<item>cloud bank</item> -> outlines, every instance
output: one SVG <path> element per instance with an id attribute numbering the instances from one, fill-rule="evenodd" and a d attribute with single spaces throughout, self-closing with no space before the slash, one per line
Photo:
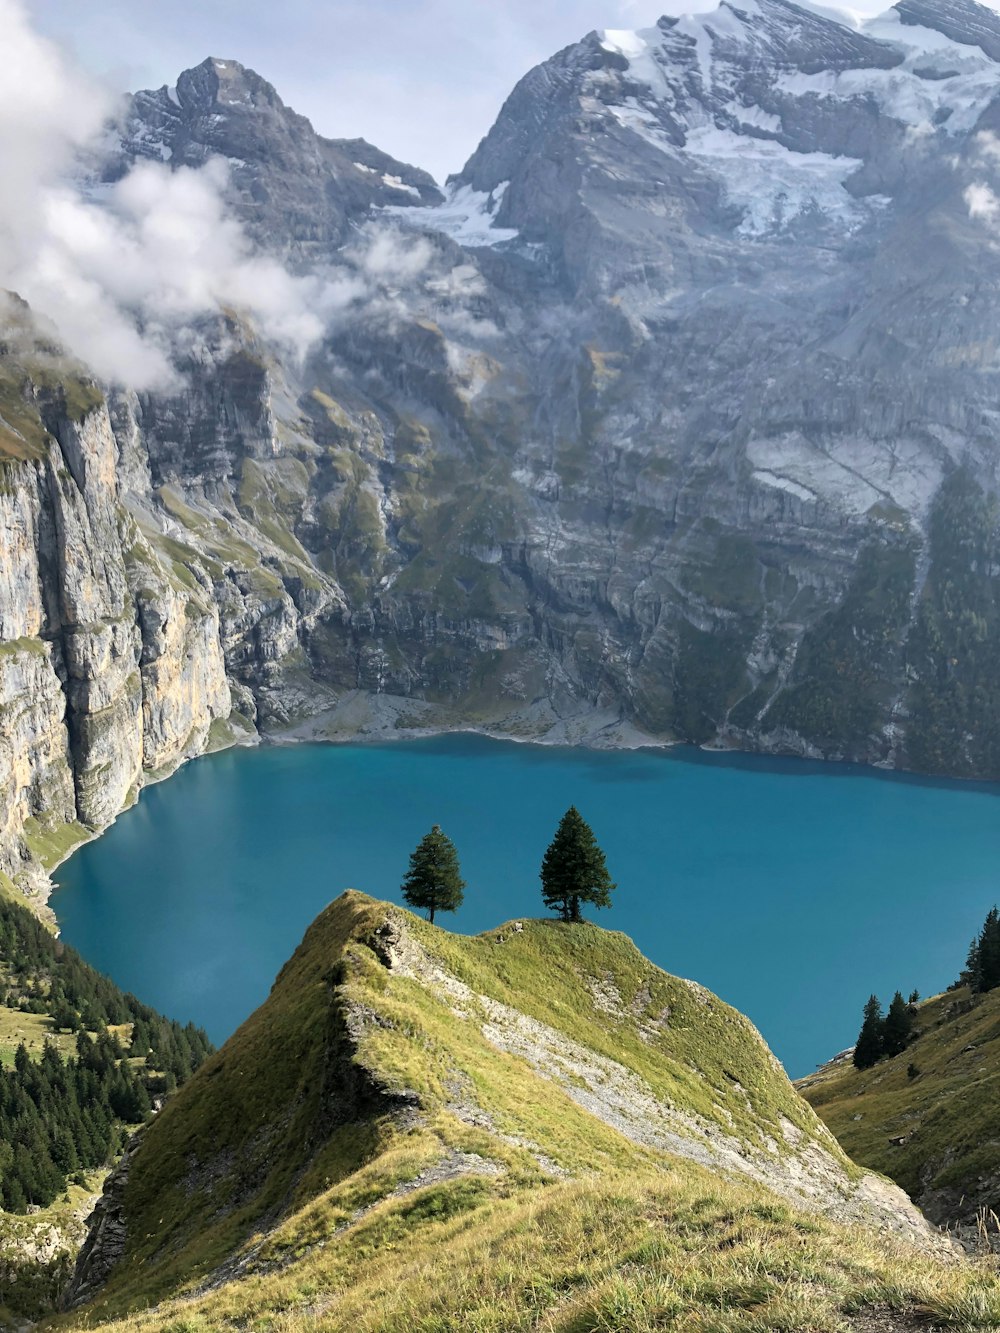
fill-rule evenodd
<path id="1" fill-rule="evenodd" d="M 225 308 L 245 313 L 264 336 L 300 356 L 322 335 L 330 320 L 364 296 L 371 274 L 292 275 L 275 260 L 255 253 L 240 225 L 226 213 L 227 165 L 217 160 L 198 170 L 169 168 L 158 163 L 138 163 L 121 182 L 88 193 L 69 178 L 82 153 L 100 140 L 113 109 L 113 98 L 74 67 L 54 44 L 36 34 L 20 0 L 0 0 L 0 27 L 5 39 L 5 74 L 0 93 L 0 287 L 17 291 L 37 312 L 52 321 L 64 343 L 102 379 L 140 389 L 167 388 L 176 381 L 169 350 L 191 321 Z M 370 265 L 372 274 L 392 258 L 391 241 Z M 424 263 L 424 256 L 409 256 L 410 267 Z M 405 252 L 393 262 L 408 265 Z"/>

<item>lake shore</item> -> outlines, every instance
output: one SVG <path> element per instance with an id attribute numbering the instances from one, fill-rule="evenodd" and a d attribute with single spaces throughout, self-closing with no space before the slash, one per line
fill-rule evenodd
<path id="1" fill-rule="evenodd" d="M 506 918 L 541 915 L 537 866 L 562 810 L 576 803 L 595 828 L 620 887 L 614 910 L 599 923 L 630 932 L 661 966 L 704 983 L 753 1017 L 795 1073 L 803 1073 L 854 1039 L 861 1002 L 874 988 L 934 991 L 954 979 L 971 925 L 991 906 L 1000 838 L 993 787 L 934 782 L 861 768 L 677 748 L 605 750 L 493 740 L 467 733 L 391 742 L 370 737 L 351 743 L 278 743 L 217 753 L 143 793 L 137 806 L 60 868 L 55 907 L 66 939 L 92 962 L 167 1011 L 205 1023 L 220 1040 L 266 993 L 284 946 L 335 894 L 350 886 L 384 898 L 395 898 L 410 849 L 436 821 L 457 841 L 470 891 L 455 924 L 463 933 L 491 928 Z"/>

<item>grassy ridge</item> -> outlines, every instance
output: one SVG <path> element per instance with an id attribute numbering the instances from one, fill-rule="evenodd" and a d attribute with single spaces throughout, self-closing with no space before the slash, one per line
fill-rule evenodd
<path id="1" fill-rule="evenodd" d="M 258 1333 L 483 1333 L 646 1333 L 670 1328 L 685 1333 L 769 1333 L 784 1330 L 842 1331 L 848 1329 L 995 1328 L 1000 1321 L 1000 1287 L 989 1269 L 942 1264 L 883 1237 L 797 1214 L 763 1190 L 720 1179 L 694 1164 L 679 1162 L 671 1170 L 610 1172 L 532 1187 L 483 1175 L 430 1184 L 395 1199 L 391 1193 L 359 1216 L 352 1181 L 326 1195 L 324 1218 L 294 1216 L 279 1230 L 266 1257 L 273 1262 L 203 1295 L 113 1321 L 107 1327 L 115 1333 L 198 1333 L 251 1329 Z M 98 1321 L 78 1317 L 60 1321 L 60 1327 L 92 1328 Z M 285 1259 L 274 1255 L 278 1243 L 288 1247 Z"/>
<path id="2" fill-rule="evenodd" d="M 860 1072 L 846 1061 L 801 1081 L 799 1087 L 848 1152 L 857 1161 L 894 1179 L 939 1222 L 971 1220 L 983 1204 L 995 1208 L 1000 1172 L 1000 990 L 974 999 L 965 987 L 928 1000 L 920 1006 L 917 1025 L 920 1035 L 903 1054 Z"/>
<path id="3" fill-rule="evenodd" d="M 788 1119 L 804 1143 L 826 1144 L 826 1135 L 789 1085 L 750 1024 L 700 988 L 657 971 L 622 935 L 550 922 L 527 922 L 471 939 L 451 935 L 396 909 L 349 892 L 318 917 L 264 1004 L 148 1127 L 125 1190 L 128 1242 L 125 1258 L 94 1305 L 56 1321 L 57 1327 L 197 1333 L 214 1329 L 384 1331 L 504 1333 L 538 1328 L 563 1333 L 672 1328 L 695 1330 L 843 1329 L 859 1311 L 900 1310 L 969 1328 L 1000 1324 L 1000 1289 L 991 1270 L 945 1263 L 881 1234 L 798 1212 L 765 1187 L 665 1153 L 587 1108 L 611 1069 L 625 1070 L 666 1105 L 756 1151 Z M 528 1046 L 540 1032 L 564 1041 L 561 1071 L 540 1069 Z M 594 1064 L 573 1063 L 586 1050 Z"/>
<path id="4" fill-rule="evenodd" d="M 702 988 L 652 967 L 628 936 L 589 924 L 569 925 L 554 921 L 526 921 L 518 933 L 505 926 L 470 939 L 438 930 L 415 918 L 409 925 L 415 935 L 457 978 L 475 990 L 548 1025 L 606 1058 L 621 1062 L 641 1076 L 659 1098 L 715 1123 L 724 1132 L 752 1145 L 760 1141 L 762 1124 L 776 1131 L 783 1116 L 806 1134 L 814 1134 L 818 1126 L 749 1020 Z M 454 1025 L 446 1022 L 440 1039 L 446 1047 L 451 1041 Z M 388 1045 L 379 1028 L 372 1039 Z"/>

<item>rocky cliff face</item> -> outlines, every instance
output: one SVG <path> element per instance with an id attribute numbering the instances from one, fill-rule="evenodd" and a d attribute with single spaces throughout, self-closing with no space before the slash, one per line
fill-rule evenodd
<path id="1" fill-rule="evenodd" d="M 168 769 L 205 748 L 213 723 L 228 719 L 232 704 L 219 640 L 219 612 L 209 593 L 201 593 L 190 572 L 159 560 L 125 507 L 119 477 L 120 451 L 101 392 L 32 337 L 22 322 L 19 334 L 4 347 L 0 367 L 0 563 L 4 572 L 0 588 L 0 688 L 5 720 L 0 748 L 3 799 L 0 871 L 32 888 L 39 869 L 51 866 L 74 842 L 107 824 L 133 798 L 145 773 Z"/>
<path id="2" fill-rule="evenodd" d="M 5 730 L 7 869 L 28 851 L 38 818 L 101 827 L 146 774 L 166 769 L 227 731 L 336 735 L 466 724 L 560 740 L 645 738 L 728 744 L 968 775 L 1000 776 L 1000 602 L 995 404 L 998 396 L 1000 19 L 972 0 L 906 1 L 863 28 L 781 0 L 745 0 L 643 31 L 594 33 L 529 74 L 513 92 L 491 133 L 447 189 L 363 143 L 322 140 L 262 79 L 232 62 L 207 61 L 166 88 L 131 98 L 106 181 L 143 159 L 196 167 L 217 156 L 230 159 L 229 205 L 254 242 L 301 273 L 322 270 L 360 294 L 303 362 L 269 343 L 235 310 L 204 322 L 176 348 L 177 388 L 138 395 L 116 388 L 105 405 L 83 380 L 24 365 L 11 350 L 0 619 Z"/>

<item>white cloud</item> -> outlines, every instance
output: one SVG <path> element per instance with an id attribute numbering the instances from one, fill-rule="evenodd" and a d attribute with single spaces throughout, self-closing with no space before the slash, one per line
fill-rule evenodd
<path id="1" fill-rule="evenodd" d="M 126 380 L 133 387 L 158 387 L 172 379 L 168 351 L 179 329 L 200 316 L 227 307 L 246 313 L 264 336 L 281 343 L 300 356 L 321 336 L 329 320 L 363 294 L 363 284 L 348 277 L 292 276 L 275 260 L 253 253 L 241 226 L 225 213 L 226 164 L 215 160 L 200 170 L 181 169 L 173 172 L 160 164 L 140 163 L 96 205 L 67 187 L 46 189 L 39 243 L 28 263 L 13 275 L 13 284 L 32 304 L 52 317 L 66 341 L 104 379 Z"/>
<path id="2" fill-rule="evenodd" d="M 982 221 L 994 227 L 1000 220 L 1000 198 L 986 183 L 978 182 L 969 186 L 964 192 L 964 198 L 968 208 L 970 217 L 975 220 Z"/>
<path id="3" fill-rule="evenodd" d="M 98 132 L 110 105 L 99 86 L 73 69 L 54 44 L 39 37 L 32 29 L 18 0 L 0 0 L 0 30 L 3 34 L 4 70 L 0 90 L 0 259 L 7 266 L 24 258 L 34 245 L 44 206 L 43 186 L 67 167 L 74 153 Z"/>
<path id="4" fill-rule="evenodd" d="M 978 133 L 975 137 L 975 147 L 984 162 L 995 167 L 1000 165 L 1000 138 L 992 131 L 986 130 Z"/>
<path id="5" fill-rule="evenodd" d="M 347 274 L 292 276 L 275 260 L 254 252 L 240 225 L 225 213 L 226 164 L 218 160 L 197 171 L 144 162 L 102 193 L 99 202 L 86 198 L 66 177 L 76 155 L 102 133 L 111 104 L 104 94 L 33 30 L 19 0 L 0 0 L 0 27 L 5 37 L 5 74 L 0 93 L 0 286 L 15 290 L 50 321 L 68 346 L 102 378 L 140 388 L 164 387 L 174 380 L 169 351 L 184 327 L 201 316 L 229 307 L 247 315 L 262 334 L 301 356 L 334 317 L 365 295 L 367 279 Z M 411 255 L 409 273 L 425 261 Z M 388 259 L 373 256 L 373 272 Z"/>
<path id="6" fill-rule="evenodd" d="M 400 287 L 411 283 L 430 266 L 434 255 L 433 246 L 424 238 L 405 237 L 396 227 L 383 225 L 366 227 L 352 256 L 362 271 L 374 281 L 389 288 Z"/>

